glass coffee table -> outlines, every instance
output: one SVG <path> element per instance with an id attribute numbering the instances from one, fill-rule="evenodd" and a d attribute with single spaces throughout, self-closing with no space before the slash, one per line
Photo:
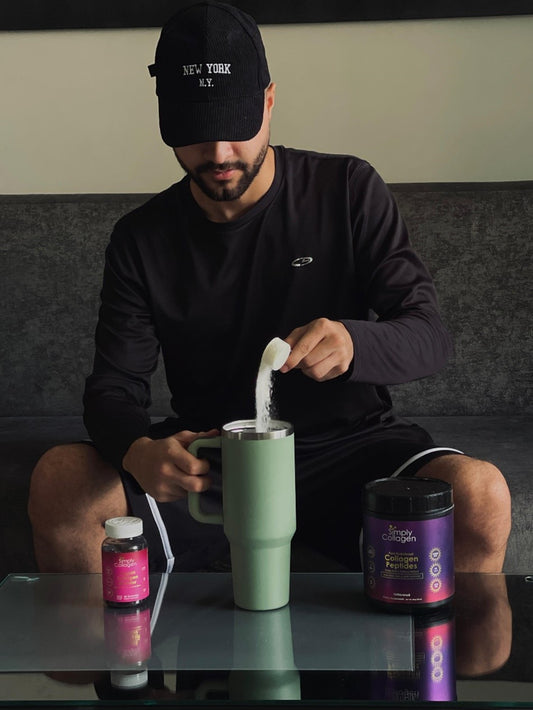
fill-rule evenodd
<path id="1" fill-rule="evenodd" d="M 291 576 L 291 600 L 288 606 L 275 611 L 251 612 L 234 607 L 230 573 L 151 575 L 148 604 L 134 610 L 109 609 L 102 601 L 101 575 L 11 574 L 0 584 L 0 707 L 176 707 L 183 708 L 224 707 L 364 708 L 435 707 L 491 708 L 533 707 L 533 576 L 456 574 L 456 596 L 451 607 L 423 615 L 390 614 L 373 609 L 363 597 L 363 575 L 347 573 L 296 573 Z"/>

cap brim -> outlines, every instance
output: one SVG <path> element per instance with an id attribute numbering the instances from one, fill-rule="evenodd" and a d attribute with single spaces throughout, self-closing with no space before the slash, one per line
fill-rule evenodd
<path id="1" fill-rule="evenodd" d="M 251 96 L 223 100 L 195 102 L 174 101 L 159 96 L 159 119 L 161 135 L 165 143 L 173 148 L 205 142 L 226 141 L 247 141 L 254 137 L 259 131 L 262 125 L 264 110 L 264 92 Z"/>

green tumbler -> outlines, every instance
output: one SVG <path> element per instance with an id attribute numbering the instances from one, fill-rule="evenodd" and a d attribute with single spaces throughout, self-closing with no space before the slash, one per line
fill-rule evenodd
<path id="1" fill-rule="evenodd" d="M 267 432 L 256 432 L 254 420 L 239 420 L 223 425 L 220 437 L 196 439 L 188 448 L 195 456 L 201 448 L 222 448 L 222 513 L 203 513 L 200 504 L 200 493 L 188 493 L 189 511 L 196 520 L 203 523 L 223 524 L 225 534 L 230 544 L 234 600 L 237 606 L 251 610 L 268 610 L 282 607 L 289 602 L 291 541 L 296 529 L 294 442 L 293 427 L 289 422 L 274 420 Z"/>

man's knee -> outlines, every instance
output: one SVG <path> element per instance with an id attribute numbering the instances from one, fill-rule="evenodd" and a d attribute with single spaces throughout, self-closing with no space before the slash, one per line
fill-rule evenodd
<path id="1" fill-rule="evenodd" d="M 435 459 L 425 466 L 418 474 L 447 480 L 453 486 L 456 515 L 462 525 L 476 530 L 480 536 L 480 543 L 489 547 L 499 547 L 507 542 L 511 525 L 511 499 L 509 489 L 505 478 L 499 469 L 491 463 L 460 455 L 450 455 Z"/>
<path id="2" fill-rule="evenodd" d="M 28 514 L 33 525 L 44 517 L 49 518 L 59 514 L 64 518 L 81 510 L 86 512 L 100 500 L 106 497 L 114 497 L 120 509 L 117 515 L 126 514 L 125 505 L 125 498 L 118 472 L 101 458 L 94 447 L 82 443 L 55 446 L 43 454 L 34 468 L 31 478 L 28 503 Z"/>
<path id="3" fill-rule="evenodd" d="M 104 521 L 108 518 L 128 515 L 128 508 L 124 491 L 119 474 L 113 467 L 102 459 L 94 447 L 81 443 L 54 447 L 43 455 L 35 467 L 31 479 L 28 511 L 32 527 L 35 556 L 39 570 L 45 572 L 73 572 L 93 573 L 101 571 L 100 546 L 105 536 Z M 73 545 L 77 552 L 73 556 Z"/>
<path id="4" fill-rule="evenodd" d="M 68 484 L 68 471 L 73 465 L 68 461 L 73 458 L 72 450 L 77 446 L 62 445 L 51 448 L 40 457 L 32 472 L 30 483 L 28 503 L 28 514 L 32 524 L 41 517 L 43 511 L 48 510 L 50 501 L 62 492 Z"/>

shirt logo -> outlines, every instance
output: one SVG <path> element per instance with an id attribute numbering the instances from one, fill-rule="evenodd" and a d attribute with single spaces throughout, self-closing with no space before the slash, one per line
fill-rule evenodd
<path id="1" fill-rule="evenodd" d="M 296 258 L 291 262 L 291 266 L 296 267 L 301 267 L 305 266 L 309 264 L 313 261 L 313 257 L 307 256 L 303 257 L 300 257 Z"/>

